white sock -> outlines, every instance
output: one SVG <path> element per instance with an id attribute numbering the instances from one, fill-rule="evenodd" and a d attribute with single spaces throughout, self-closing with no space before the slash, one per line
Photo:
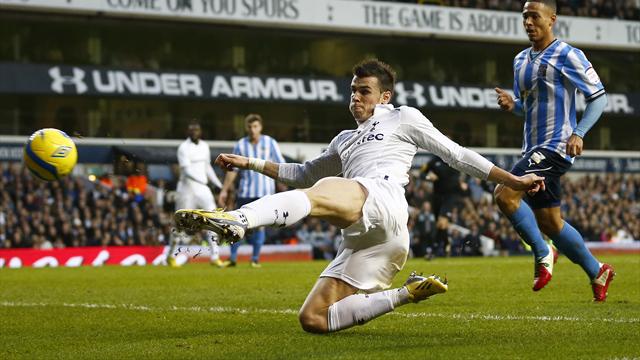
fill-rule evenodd
<path id="1" fill-rule="evenodd" d="M 351 327 L 355 325 L 361 325 L 377 317 L 394 310 L 395 307 L 403 305 L 409 302 L 407 289 L 404 287 L 399 288 L 366 295 L 364 294 L 357 294 L 349 296 L 331 305 L 328 310 L 328 326 L 330 333 Z"/>
<path id="2" fill-rule="evenodd" d="M 311 205 L 307 195 L 303 192 L 298 190 L 294 190 L 266 196 L 243 206 L 240 209 L 230 212 L 242 220 L 246 219 L 248 228 L 254 228 L 264 226 L 285 227 L 293 224 L 308 216 L 311 210 Z"/>
<path id="3" fill-rule="evenodd" d="M 215 239 L 215 233 L 208 231 L 206 236 L 209 244 L 210 250 L 210 259 L 211 261 L 215 261 L 219 260 L 219 245 L 218 247 L 217 239 Z"/>

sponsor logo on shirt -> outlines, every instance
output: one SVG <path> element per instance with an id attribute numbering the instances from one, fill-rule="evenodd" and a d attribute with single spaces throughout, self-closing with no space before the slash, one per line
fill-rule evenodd
<path id="1" fill-rule="evenodd" d="M 601 82 L 601 81 L 597 73 L 592 66 L 590 68 L 586 70 L 586 73 L 588 80 L 594 84 L 597 84 Z"/>

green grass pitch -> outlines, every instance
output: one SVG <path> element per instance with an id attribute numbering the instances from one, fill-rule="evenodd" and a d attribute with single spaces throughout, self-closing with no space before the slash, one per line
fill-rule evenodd
<path id="1" fill-rule="evenodd" d="M 640 358 L 640 255 L 601 256 L 616 267 L 617 275 L 610 288 L 608 302 L 601 304 L 590 303 L 591 289 L 581 269 L 562 256 L 556 266 L 553 281 L 539 293 L 531 292 L 532 262 L 531 257 L 437 259 L 431 262 L 411 259 L 395 280 L 394 286 L 400 286 L 412 269 L 448 276 L 450 291 L 418 304 L 409 304 L 364 325 L 329 335 L 304 334 L 297 322 L 297 311 L 326 262 L 265 263 L 262 269 L 254 269 L 242 262 L 237 268 L 217 269 L 205 264 L 191 264 L 179 269 L 163 267 L 121 267 L 0 270 L 0 359 L 107 358 L 117 359 L 166 358 L 249 359 L 458 359 L 462 358 L 521 359 L 621 359 Z"/>

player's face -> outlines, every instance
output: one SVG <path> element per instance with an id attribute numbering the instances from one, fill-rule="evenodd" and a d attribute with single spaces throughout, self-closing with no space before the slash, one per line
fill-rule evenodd
<path id="1" fill-rule="evenodd" d="M 258 121 L 254 121 L 248 124 L 247 125 L 247 133 L 250 139 L 254 140 L 258 139 L 261 134 L 263 128 L 261 123 Z"/>
<path id="2" fill-rule="evenodd" d="M 528 37 L 531 42 L 539 42 L 550 37 L 553 37 L 553 26 L 556 20 L 556 16 L 551 8 L 542 3 L 536 2 L 526 2 L 524 6 L 522 14 L 523 18 L 523 25 Z"/>
<path id="3" fill-rule="evenodd" d="M 391 92 L 387 91 L 383 91 L 380 87 L 379 80 L 375 77 L 365 77 L 361 78 L 354 76 L 351 83 L 351 95 L 349 108 L 355 120 L 359 123 L 363 122 L 372 116 L 376 105 L 388 103 L 391 97 Z"/>
<path id="4" fill-rule="evenodd" d="M 201 129 L 199 125 L 190 125 L 188 129 L 188 133 L 191 140 L 195 142 L 197 142 L 201 137 Z"/>

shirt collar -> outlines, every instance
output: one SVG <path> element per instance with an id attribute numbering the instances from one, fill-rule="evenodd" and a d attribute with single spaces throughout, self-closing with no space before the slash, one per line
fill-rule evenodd
<path id="1" fill-rule="evenodd" d="M 374 117 L 386 114 L 394 110 L 394 106 L 391 104 L 377 104 L 374 109 L 373 115 L 362 123 L 358 124 L 358 128 L 362 128 L 368 125 L 368 124 Z"/>
<path id="2" fill-rule="evenodd" d="M 379 104 L 374 108 L 374 112 L 373 116 L 384 114 L 390 112 L 394 109 L 394 106 L 391 104 Z"/>

